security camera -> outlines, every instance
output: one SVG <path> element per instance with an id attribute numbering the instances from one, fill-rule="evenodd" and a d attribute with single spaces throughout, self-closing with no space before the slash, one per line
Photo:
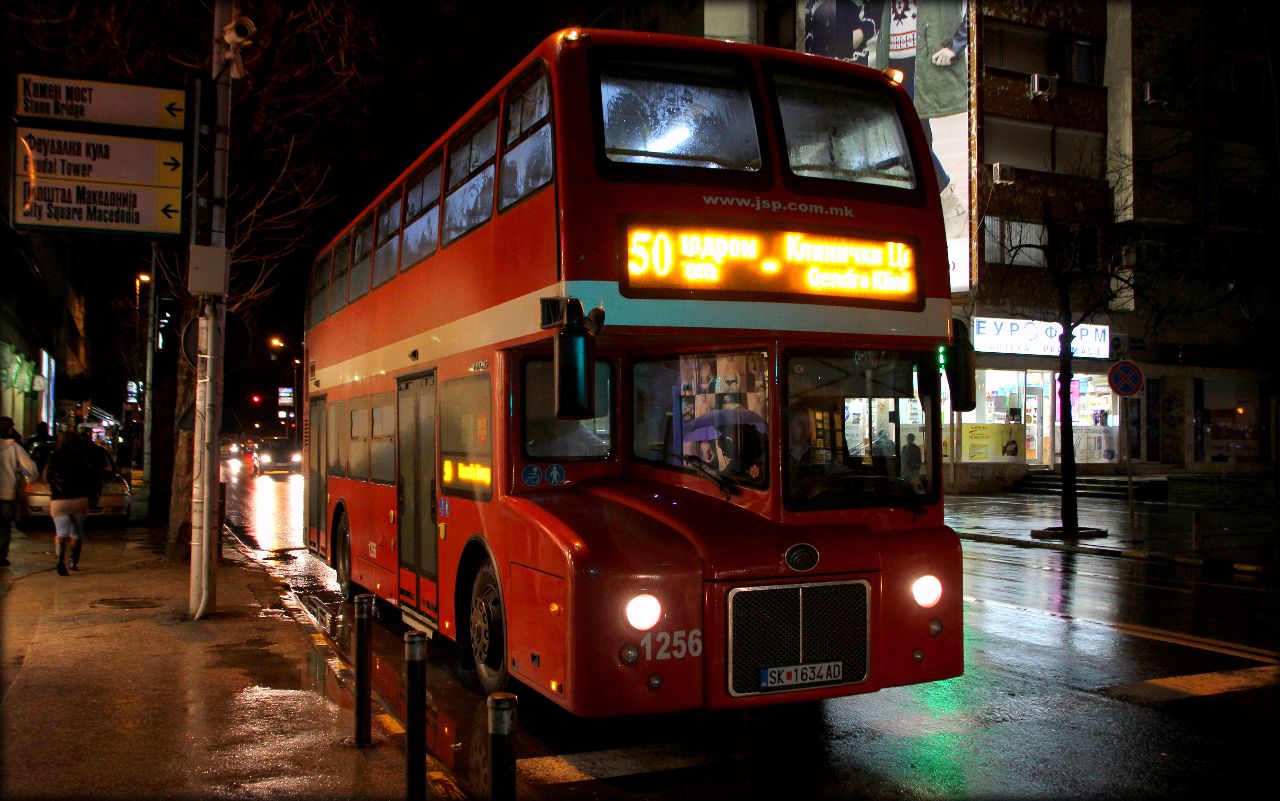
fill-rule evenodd
<path id="1" fill-rule="evenodd" d="M 251 37 L 256 34 L 256 25 L 246 17 L 238 17 L 223 27 L 223 38 L 226 43 L 234 47 L 242 47 L 252 44 Z"/>

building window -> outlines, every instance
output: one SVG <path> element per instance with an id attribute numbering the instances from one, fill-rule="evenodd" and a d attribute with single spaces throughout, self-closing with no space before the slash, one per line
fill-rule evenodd
<path id="1" fill-rule="evenodd" d="M 985 162 L 1007 164 L 1018 168 L 1101 180 L 1105 173 L 1105 139 L 1103 133 L 986 115 L 983 121 L 983 150 Z"/>
<path id="2" fill-rule="evenodd" d="M 1097 58 L 1101 50 L 1097 41 L 1068 34 L 1052 33 L 1046 30 L 988 21 L 984 26 L 982 43 L 984 66 L 1029 74 L 1035 73 L 1054 74 L 1061 80 L 1098 85 L 1102 78 Z"/>
<path id="3" fill-rule="evenodd" d="M 983 218 L 984 244 L 984 258 L 986 262 L 1011 265 L 1044 268 L 1046 264 L 1046 254 L 1049 243 L 1047 227 L 1041 223 L 1020 221 L 988 216 Z"/>

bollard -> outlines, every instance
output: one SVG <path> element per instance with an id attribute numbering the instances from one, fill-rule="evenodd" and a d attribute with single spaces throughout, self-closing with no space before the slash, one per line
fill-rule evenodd
<path id="1" fill-rule="evenodd" d="M 426 763 L 427 635 L 421 632 L 409 632 L 404 635 L 406 668 L 406 723 L 405 746 L 406 796 L 407 801 L 421 801 L 426 798 Z"/>
<path id="2" fill-rule="evenodd" d="M 490 801 L 513 801 L 516 797 L 516 715 L 518 700 L 516 695 L 509 693 L 495 693 L 488 696 L 487 702 L 490 743 Z"/>
<path id="3" fill-rule="evenodd" d="M 360 594 L 355 599 L 355 741 L 358 746 L 366 746 L 371 744 L 371 684 L 372 624 L 374 597 L 370 594 Z"/>

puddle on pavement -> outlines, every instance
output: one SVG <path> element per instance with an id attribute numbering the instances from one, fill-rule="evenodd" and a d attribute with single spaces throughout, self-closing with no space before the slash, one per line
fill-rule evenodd
<path id="1" fill-rule="evenodd" d="M 215 658 L 211 666 L 237 669 L 256 684 L 276 688 L 296 688 L 300 686 L 302 667 L 296 660 L 276 653 L 270 650 L 273 644 L 272 640 L 265 638 L 251 638 L 243 641 L 212 646 L 206 650 Z"/>
<path id="2" fill-rule="evenodd" d="M 486 698 L 462 687 L 446 667 L 455 657 L 448 646 L 435 639 L 428 644 L 426 743 L 430 756 L 445 766 L 473 798 L 488 798 L 489 766 L 489 742 Z M 313 647 L 308 658 L 309 688 L 325 695 L 332 702 L 353 711 L 355 687 L 354 660 L 355 621 L 353 604 L 343 603 L 339 595 L 326 593 L 326 597 L 301 596 L 297 599 L 328 636 L 314 635 Z M 403 653 L 403 634 L 410 629 L 396 619 L 384 619 L 378 609 L 372 629 L 374 643 L 371 656 L 374 726 L 375 738 L 389 733 L 376 719 L 385 710 L 402 731 L 406 717 L 406 692 Z"/>

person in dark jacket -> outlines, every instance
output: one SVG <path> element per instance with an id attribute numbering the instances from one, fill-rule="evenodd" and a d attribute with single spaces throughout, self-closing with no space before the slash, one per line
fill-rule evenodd
<path id="1" fill-rule="evenodd" d="M 84 540 L 84 524 L 90 507 L 96 504 L 101 491 L 101 478 L 90 462 L 87 443 L 74 431 L 70 430 L 62 434 L 45 467 L 44 476 L 50 488 L 51 498 L 50 512 L 55 528 L 55 550 L 57 557 L 56 569 L 59 575 L 67 576 L 66 551 L 69 543 L 71 568 L 77 571 Z"/>

